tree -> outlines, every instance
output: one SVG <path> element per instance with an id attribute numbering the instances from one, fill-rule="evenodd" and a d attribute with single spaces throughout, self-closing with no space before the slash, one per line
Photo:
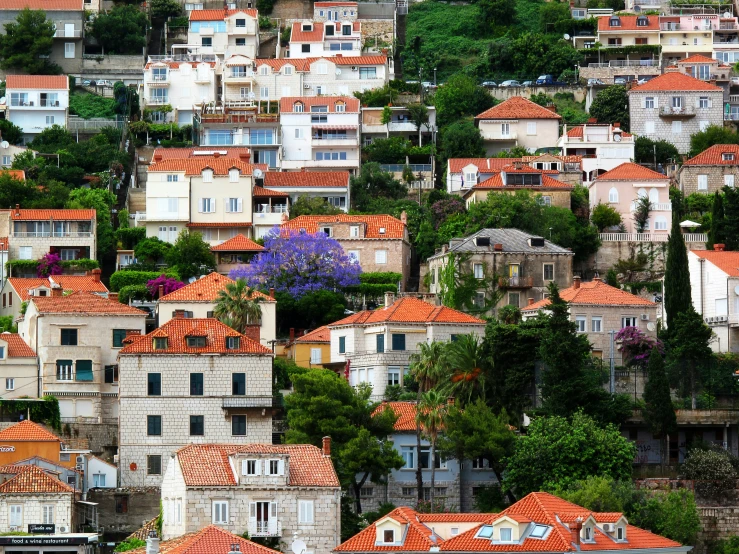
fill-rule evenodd
<path id="1" fill-rule="evenodd" d="M 539 25 L 541 33 L 550 33 L 558 22 L 566 20 L 571 20 L 572 17 L 567 3 L 561 2 L 551 2 L 541 6 L 539 10 Z"/>
<path id="2" fill-rule="evenodd" d="M 152 299 L 159 299 L 159 288 L 162 287 L 162 296 L 166 295 L 179 289 L 185 287 L 184 283 L 172 277 L 169 277 L 162 273 L 160 276 L 147 282 L 145 286 Z"/>
<path id="3" fill-rule="evenodd" d="M 659 494 L 651 495 L 635 517 L 630 518 L 630 523 L 650 530 L 658 534 L 687 545 L 694 544 L 698 533 L 701 528 L 701 524 L 697 509 L 693 492 L 683 489 L 665 494 Z"/>
<path id="4" fill-rule="evenodd" d="M 163 21 L 170 17 L 178 17 L 182 12 L 182 6 L 174 0 L 152 0 L 150 6 L 150 12 L 152 19 Z"/>
<path id="5" fill-rule="evenodd" d="M 0 136 L 2 140 L 14 145 L 21 144 L 23 137 L 23 130 L 11 122 L 12 121 L 3 118 L 0 122 Z"/>
<path id="6" fill-rule="evenodd" d="M 723 202 L 723 197 L 721 193 L 716 190 L 714 197 L 711 213 L 711 225 L 709 233 L 709 242 L 708 247 L 712 249 L 714 244 L 725 244 L 727 239 L 726 234 L 726 226 Z"/>
<path id="7" fill-rule="evenodd" d="M 652 208 L 651 202 L 648 196 L 644 195 L 645 196 L 638 196 L 632 216 L 633 217 L 637 233 L 644 233 L 649 220 L 649 218 Z"/>
<path id="8" fill-rule="evenodd" d="M 472 400 L 474 395 L 478 395 L 485 399 L 485 373 L 482 368 L 484 355 L 481 340 L 474 334 L 461 334 L 455 342 L 450 342 L 446 349 L 447 363 L 451 372 L 448 376 L 448 381 L 444 389 L 449 395 L 460 399 L 462 406 L 469 404 Z"/>
<path id="9" fill-rule="evenodd" d="M 541 417 L 533 419 L 526 435 L 517 440 L 514 454 L 509 458 L 504 481 L 520 497 L 533 491 L 550 490 L 560 487 L 567 487 L 573 483 L 591 476 L 602 476 L 620 480 L 630 479 L 633 461 L 636 454 L 636 446 L 622 435 L 618 427 L 611 424 L 601 428 L 590 416 L 577 412 L 570 420 L 559 416 Z"/>
<path id="10" fill-rule="evenodd" d="M 419 146 L 422 146 L 422 126 L 429 126 L 429 114 L 427 106 L 421 103 L 411 103 L 406 106 L 410 120 L 413 122 L 419 134 Z"/>
<path id="11" fill-rule="evenodd" d="M 722 450 L 694 448 L 689 451 L 681 470 L 681 478 L 695 481 L 695 492 L 704 499 L 710 499 L 714 501 L 720 501 L 729 491 L 733 491 L 736 487 L 737 472 L 728 453 Z"/>
<path id="12" fill-rule="evenodd" d="M 59 66 L 49 61 L 48 57 L 51 53 L 55 31 L 54 23 L 47 19 L 45 10 L 31 10 L 25 7 L 18 15 L 15 22 L 5 23 L 5 35 L 0 37 L 0 68 L 8 70 L 18 70 L 32 74 L 55 74 L 60 72 Z"/>
<path id="13" fill-rule="evenodd" d="M 287 292 L 297 299 L 309 292 L 323 290 L 336 291 L 345 287 L 359 284 L 359 276 L 361 269 L 359 263 L 345 254 L 339 242 L 321 232 L 307 233 L 296 230 L 282 230 L 275 228 L 266 235 L 264 245 L 267 250 L 254 257 L 249 265 L 241 266 L 231 272 L 231 278 L 236 279 L 243 277 L 249 286 L 273 288 L 280 292 Z"/>
<path id="14" fill-rule="evenodd" d="M 472 122 L 465 120 L 458 120 L 442 128 L 440 135 L 441 141 L 441 153 L 443 158 L 447 159 L 463 157 L 480 157 L 485 155 L 484 143 L 480 131 Z"/>
<path id="15" fill-rule="evenodd" d="M 59 275 L 63 273 L 63 269 L 61 265 L 61 259 L 58 254 L 49 252 L 40 259 L 37 268 L 37 277 L 46 277 L 55 275 Z"/>
<path id="16" fill-rule="evenodd" d="M 431 484 L 430 501 L 431 509 L 433 512 L 434 506 L 435 472 L 436 468 L 436 449 L 439 436 L 443 428 L 448 408 L 446 398 L 440 394 L 437 390 L 432 389 L 423 394 L 420 402 L 416 411 L 416 416 L 417 424 L 421 427 L 423 434 L 427 436 L 430 443 L 430 452 L 429 463 L 431 467 Z"/>
<path id="17" fill-rule="evenodd" d="M 735 250 L 739 249 L 739 190 L 731 187 L 723 187 L 723 194 L 724 223 L 725 235 L 726 250 Z"/>
<path id="18" fill-rule="evenodd" d="M 383 108 L 381 115 L 381 123 L 386 126 L 387 133 L 386 135 L 389 139 L 389 125 L 392 121 L 392 110 L 390 106 L 386 105 Z"/>
<path id="19" fill-rule="evenodd" d="M 97 231 L 96 241 L 97 245 L 97 257 L 101 259 L 112 253 L 115 243 L 114 234 L 111 219 L 111 210 L 116 201 L 116 196 L 112 193 L 105 189 L 93 189 L 79 188 L 72 191 L 69 195 L 69 199 L 65 207 L 73 209 L 95 209 L 96 213 Z"/>
<path id="20" fill-rule="evenodd" d="M 676 385 L 680 387 L 682 394 L 690 394 L 692 410 L 697 408 L 697 394 L 701 378 L 701 372 L 712 360 L 712 352 L 709 345 L 713 337 L 713 332 L 704 322 L 702 316 L 696 312 L 691 303 L 685 311 L 679 312 L 670 321 L 667 362 L 671 380 Z M 667 295 L 667 287 L 664 294 Z"/>
<path id="21" fill-rule="evenodd" d="M 497 103 L 487 90 L 477 84 L 473 78 L 458 72 L 446 81 L 447 82 L 435 92 L 434 101 L 437 112 L 437 123 L 440 128 L 467 116 L 475 116 L 493 106 Z"/>
<path id="22" fill-rule="evenodd" d="M 172 246 L 169 242 L 163 241 L 157 237 L 149 237 L 143 239 L 135 245 L 134 250 L 135 257 L 141 262 L 144 263 L 156 264 L 165 259 Z"/>
<path id="23" fill-rule="evenodd" d="M 691 289 L 687 252 L 684 240 L 679 224 L 679 218 L 675 215 L 672 219 L 672 225 L 667 247 L 667 256 L 664 283 L 664 302 L 666 321 L 666 325 L 669 329 L 678 315 L 686 312 L 692 308 Z"/>
<path id="24" fill-rule="evenodd" d="M 287 292 L 279 291 L 274 294 L 277 301 L 277 326 L 280 333 L 287 334 L 290 328 L 314 329 L 333 322 L 343 318 L 347 307 L 347 300 L 342 292 L 322 289 L 306 293 L 296 298 Z"/>
<path id="25" fill-rule="evenodd" d="M 620 213 L 608 204 L 603 204 L 599 202 L 593 209 L 591 213 L 591 221 L 598 229 L 602 233 L 606 228 L 619 226 L 622 222 L 622 219 Z"/>
<path id="26" fill-rule="evenodd" d="M 654 163 L 656 158 L 656 164 L 667 164 L 671 160 L 680 160 L 678 149 L 671 143 L 666 140 L 662 139 L 655 141 L 643 136 L 635 138 L 635 161 L 638 163 Z"/>
<path id="27" fill-rule="evenodd" d="M 166 254 L 166 260 L 169 266 L 176 270 L 177 273 L 184 282 L 191 278 L 209 273 L 215 269 L 215 259 L 210 250 L 210 245 L 204 241 L 200 233 L 182 230 L 172 247 Z"/>
<path id="28" fill-rule="evenodd" d="M 140 54 L 146 43 L 146 31 L 148 23 L 146 14 L 139 10 L 138 6 L 128 5 L 124 5 L 115 7 L 107 13 L 100 13 L 92 23 L 91 33 L 106 53 L 123 54 Z"/>
<path id="29" fill-rule="evenodd" d="M 260 303 L 262 297 L 254 295 L 244 279 L 238 279 L 234 282 L 227 283 L 225 288 L 219 291 L 214 312 L 214 316 L 223 323 L 242 334 L 244 334 L 249 325 L 259 324 L 262 313 Z"/>
<path id="30" fill-rule="evenodd" d="M 734 131 L 719 125 L 710 125 L 705 129 L 690 136 L 690 146 L 689 157 L 694 157 L 712 146 L 718 144 L 739 144 L 739 135 Z"/>
<path id="31" fill-rule="evenodd" d="M 489 34 L 492 27 L 503 27 L 512 24 L 516 14 L 515 5 L 504 0 L 477 0 L 476 3 L 480 13 L 479 20 L 480 29 L 485 34 Z"/>
<path id="32" fill-rule="evenodd" d="M 381 138 L 374 139 L 372 143 L 363 148 L 363 152 L 367 154 L 367 158 L 369 162 L 375 162 L 381 164 L 394 164 L 405 163 L 405 159 L 407 152 L 410 147 L 410 142 L 404 138 L 395 136 L 397 137 Z"/>
<path id="33" fill-rule="evenodd" d="M 677 432 L 676 416 L 673 408 L 669 384 L 667 379 L 663 357 L 657 348 L 653 348 L 650 353 L 643 399 L 645 404 L 642 410 L 644 419 L 653 434 L 659 438 L 661 460 L 663 467 L 667 457 L 667 436 Z"/>
<path id="34" fill-rule="evenodd" d="M 294 218 L 303 215 L 336 215 L 344 212 L 339 208 L 332 206 L 323 198 L 318 196 L 314 197 L 306 195 L 301 195 L 290 205 L 290 216 Z"/>
<path id="35" fill-rule="evenodd" d="M 384 198 L 395 200 L 407 197 L 407 187 L 394 178 L 392 174 L 381 169 L 380 164 L 372 162 L 362 165 L 359 176 L 352 176 L 350 180 L 350 186 L 352 203 L 352 207 L 360 212 L 366 210 L 373 199 Z"/>
<path id="36" fill-rule="evenodd" d="M 596 96 L 591 105 L 590 110 L 590 115 L 600 123 L 620 123 L 623 130 L 629 131 L 629 101 L 625 86 L 619 85 L 612 85 L 603 90 Z"/>

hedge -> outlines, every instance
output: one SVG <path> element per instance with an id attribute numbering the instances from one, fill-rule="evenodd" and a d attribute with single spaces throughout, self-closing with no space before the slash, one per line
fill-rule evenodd
<path id="1" fill-rule="evenodd" d="M 6 270 L 6 274 L 10 274 L 13 269 L 31 269 L 35 272 L 39 264 L 39 260 L 12 260 L 5 263 Z"/>
<path id="2" fill-rule="evenodd" d="M 401 281 L 402 277 L 401 273 L 389 272 L 369 272 L 360 274 L 359 278 L 361 283 L 372 284 L 385 284 L 392 283 L 396 284 Z"/>
<path id="3" fill-rule="evenodd" d="M 146 285 L 128 285 L 123 287 L 122 287 L 118 293 L 118 300 L 122 303 L 127 304 L 132 300 L 152 300 Z"/>
<path id="4" fill-rule="evenodd" d="M 120 228 L 115 231 L 115 237 L 123 249 L 134 249 L 137 244 L 146 237 L 146 227 L 130 227 L 128 228 Z"/>
<path id="5" fill-rule="evenodd" d="M 44 396 L 41 403 L 34 399 L 30 402 L 20 398 L 9 400 L 0 400 L 0 411 L 11 414 L 18 413 L 25 415 L 30 413 L 30 420 L 33 421 L 43 423 L 58 431 L 61 430 L 61 423 L 59 406 L 57 397 L 52 396 Z"/>
<path id="6" fill-rule="evenodd" d="M 115 292 L 120 292 L 122 288 L 132 285 L 145 285 L 149 281 L 155 279 L 164 273 L 168 277 L 179 278 L 175 270 L 169 269 L 165 271 L 140 271 L 122 270 L 114 272 L 110 278 L 110 289 Z"/>
<path id="7" fill-rule="evenodd" d="M 61 262 L 61 266 L 66 269 L 82 269 L 88 271 L 100 268 L 99 262 L 96 260 L 81 258 L 83 259 L 70 260 Z"/>

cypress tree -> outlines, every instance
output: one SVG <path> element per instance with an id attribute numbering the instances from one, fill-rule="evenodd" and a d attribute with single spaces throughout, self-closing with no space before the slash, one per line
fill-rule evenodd
<path id="1" fill-rule="evenodd" d="M 666 322 L 668 328 L 672 325 L 677 315 L 681 313 L 686 313 L 692 306 L 690 281 L 687 252 L 684 240 L 679 224 L 678 214 L 673 214 L 672 226 L 668 241 L 663 302 L 665 306 Z"/>
<path id="2" fill-rule="evenodd" d="M 673 408 L 669 385 L 665 370 L 664 360 L 658 348 L 653 348 L 650 354 L 647 370 L 647 379 L 643 397 L 645 404 L 643 411 L 644 419 L 653 434 L 659 437 L 660 442 L 661 464 L 665 464 L 667 453 L 667 435 L 677 432 L 676 416 Z"/>
<path id="3" fill-rule="evenodd" d="M 723 203 L 724 217 L 724 237 L 727 250 L 737 250 L 739 246 L 739 190 L 729 187 L 724 187 Z"/>
<path id="4" fill-rule="evenodd" d="M 714 244 L 725 244 L 726 238 L 726 230 L 725 217 L 723 203 L 723 197 L 720 192 L 716 191 L 714 196 L 712 208 L 711 225 L 709 236 L 708 248 L 712 249 Z"/>

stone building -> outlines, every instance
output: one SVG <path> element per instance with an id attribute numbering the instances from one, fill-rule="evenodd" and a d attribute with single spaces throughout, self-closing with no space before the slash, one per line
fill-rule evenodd
<path id="1" fill-rule="evenodd" d="M 145 541 L 146 545 L 129 551 L 129 554 L 186 554 L 200 554 L 204 553 L 213 554 L 224 554 L 236 552 L 244 554 L 279 554 L 276 551 L 244 538 L 240 535 L 228 532 L 215 525 L 210 525 L 198 531 L 194 532 L 162 542 L 156 535 L 156 527 L 146 525 L 142 530 L 148 531 L 141 534 L 137 533 L 135 537 Z M 149 535 L 150 531 L 154 531 L 154 536 Z"/>
<path id="2" fill-rule="evenodd" d="M 145 336 L 132 337 L 118 355 L 121 379 L 119 449 L 122 486 L 159 486 L 168 460 L 180 448 L 190 443 L 203 444 L 217 442 L 272 443 L 272 352 L 265 347 L 214 319 L 187 319 L 177 317 Z"/>
<path id="3" fill-rule="evenodd" d="M 166 539 L 197 531 L 212 524 L 234 533 L 248 532 L 250 537 L 279 537 L 282 551 L 289 552 L 292 542 L 298 539 L 304 543 L 304 552 L 327 554 L 340 544 L 341 512 L 341 488 L 330 457 L 330 438 L 325 437 L 323 450 L 311 445 L 225 444 L 192 444 L 178 450 L 168 461 L 166 473 L 162 482 L 162 504 L 164 516 L 162 535 Z"/>
<path id="4" fill-rule="evenodd" d="M 735 182 L 739 185 L 739 145 L 729 144 L 718 144 L 710 147 L 696 156 L 685 161 L 681 167 L 678 176 L 680 189 L 685 196 L 695 193 L 713 194 L 726 186 L 735 187 Z"/>
<path id="5" fill-rule="evenodd" d="M 507 100 L 489 109 L 475 117 L 475 123 L 479 128 L 488 154 L 492 154 L 518 146 L 526 148 L 533 153 L 538 149 L 556 146 L 559 136 L 559 123 L 562 117 L 557 114 L 556 110 L 541 106 L 523 97 L 512 97 Z"/>
<path id="6" fill-rule="evenodd" d="M 641 85 L 634 87 L 628 92 L 629 98 L 630 131 L 637 136 L 644 136 L 655 140 L 664 139 L 672 143 L 682 155 L 690 150 L 690 136 L 712 125 L 723 126 L 723 102 L 724 92 L 722 88 L 680 72 L 671 72 L 658 76 Z"/>
<path id="7" fill-rule="evenodd" d="M 524 308 L 529 301 L 538 301 L 546 297 L 548 284 L 554 280 L 561 289 L 571 285 L 574 253 L 547 240 L 516 229 L 484 229 L 463 239 L 454 239 L 428 259 L 429 276 L 429 292 L 437 294 L 441 292 L 442 269 L 448 264 L 451 255 L 455 255 L 464 272 L 473 273 L 480 281 L 480 288 L 474 301 L 477 307 L 492 314 L 496 309 L 508 305 Z M 490 306 L 491 288 L 503 289 L 503 295 L 495 306 Z"/>
<path id="8" fill-rule="evenodd" d="M 41 385 L 38 375 L 38 360 L 33 349 L 27 345 L 17 333 L 2 332 L 0 336 L 0 390 L 3 390 L 2 398 L 9 399 L 24 397 L 38 398 L 41 393 Z"/>

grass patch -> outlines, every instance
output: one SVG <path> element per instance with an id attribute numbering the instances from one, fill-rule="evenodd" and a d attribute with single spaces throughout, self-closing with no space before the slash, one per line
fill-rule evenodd
<path id="1" fill-rule="evenodd" d="M 70 107 L 69 105 L 70 114 L 76 115 L 84 119 L 99 118 L 113 118 L 116 116 L 115 109 L 116 102 L 113 98 L 108 98 L 85 92 L 75 90 L 70 95 Z"/>

